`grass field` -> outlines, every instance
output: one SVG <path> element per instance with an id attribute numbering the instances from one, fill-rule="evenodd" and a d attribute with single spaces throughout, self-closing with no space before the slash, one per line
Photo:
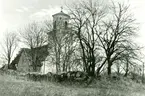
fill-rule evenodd
<path id="1" fill-rule="evenodd" d="M 126 80 L 112 81 L 105 80 L 105 79 L 100 81 L 96 81 L 88 86 L 87 87 L 83 84 L 79 85 L 80 84 L 76 84 L 68 85 L 64 82 L 60 84 L 60 83 L 42 82 L 36 82 L 23 80 L 17 79 L 13 76 L 7 75 L 4 76 L 0 75 L 0 96 L 145 96 L 145 86 L 142 84 L 138 84 L 131 81 Z"/>

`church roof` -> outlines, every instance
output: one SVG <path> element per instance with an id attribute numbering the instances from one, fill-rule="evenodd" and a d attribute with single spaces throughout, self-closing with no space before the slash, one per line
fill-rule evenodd
<path id="1" fill-rule="evenodd" d="M 34 53 L 38 52 L 37 53 L 39 61 L 42 61 L 40 62 L 44 61 L 49 54 L 48 49 L 48 45 L 45 45 L 40 47 L 34 48 Z M 12 69 L 15 69 L 16 71 L 15 64 L 19 64 L 18 63 L 23 52 L 26 54 L 27 54 L 28 57 L 26 57 L 30 59 L 31 53 L 31 49 L 26 48 L 22 48 L 14 59 L 10 65 L 11 70 Z"/>
<path id="2" fill-rule="evenodd" d="M 64 16 L 71 17 L 67 14 L 66 14 L 62 11 L 53 15 L 51 16 L 63 15 Z"/>

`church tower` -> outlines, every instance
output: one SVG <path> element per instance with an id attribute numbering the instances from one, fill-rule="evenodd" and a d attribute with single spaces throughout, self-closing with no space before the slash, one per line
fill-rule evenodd
<path id="1" fill-rule="evenodd" d="M 63 29 L 67 29 L 68 28 L 68 24 L 69 22 L 70 16 L 64 13 L 62 9 L 64 8 L 61 8 L 61 12 L 57 13 L 53 15 L 53 29 L 56 30 Z"/>

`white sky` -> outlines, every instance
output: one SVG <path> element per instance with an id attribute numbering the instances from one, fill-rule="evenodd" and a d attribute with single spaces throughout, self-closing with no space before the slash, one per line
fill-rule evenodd
<path id="1" fill-rule="evenodd" d="M 33 20 L 38 19 L 36 20 L 47 18 L 52 18 L 51 16 L 56 13 L 60 11 L 60 7 L 64 5 L 66 2 L 70 3 L 77 0 L 41 0 L 0 0 L 0 41 L 2 44 L 3 40 L 3 34 L 4 34 L 6 30 L 15 30 L 19 28 L 24 26 L 24 24 L 26 24 L 31 20 Z M 134 13 L 135 17 L 136 18 L 138 23 L 140 23 L 139 37 L 136 39 L 139 44 L 143 46 L 145 46 L 145 11 L 145 0 L 114 0 L 117 1 L 125 2 L 131 5 L 131 11 Z M 144 51 L 143 53 L 145 53 Z"/>

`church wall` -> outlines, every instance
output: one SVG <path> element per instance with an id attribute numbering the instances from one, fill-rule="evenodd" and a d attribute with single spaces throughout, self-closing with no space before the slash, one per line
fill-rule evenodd
<path id="1" fill-rule="evenodd" d="M 56 73 L 56 66 L 53 64 L 51 59 L 50 56 L 47 56 L 46 60 L 42 62 L 43 64 L 41 68 L 41 73 L 44 74 L 48 73 L 49 72 Z"/>
<path id="2" fill-rule="evenodd" d="M 30 63 L 29 59 L 28 61 L 26 55 L 25 56 L 24 51 L 21 55 L 20 60 L 19 59 L 17 70 L 23 72 L 30 72 L 28 71 L 32 70 L 32 67 L 31 69 L 29 65 Z"/>

